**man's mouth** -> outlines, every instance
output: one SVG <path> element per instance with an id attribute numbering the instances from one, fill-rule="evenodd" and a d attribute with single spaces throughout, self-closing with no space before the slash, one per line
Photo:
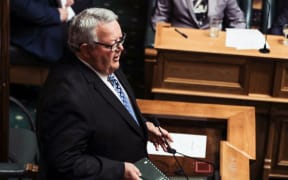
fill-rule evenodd
<path id="1" fill-rule="evenodd" d="M 115 61 L 119 61 L 120 57 L 120 55 L 116 55 L 118 56 L 114 56 L 113 60 Z"/>

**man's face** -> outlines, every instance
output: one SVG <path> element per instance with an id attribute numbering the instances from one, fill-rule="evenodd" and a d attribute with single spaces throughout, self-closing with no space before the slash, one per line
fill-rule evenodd
<path id="1" fill-rule="evenodd" d="M 112 73 L 119 68 L 120 64 L 119 62 L 121 54 L 124 49 L 122 44 L 119 44 L 121 41 L 124 35 L 121 30 L 119 23 L 116 21 L 115 21 L 108 23 L 99 25 L 97 29 L 95 30 L 98 37 L 98 41 L 94 43 L 94 46 L 89 48 L 89 58 L 87 61 L 90 65 L 100 73 L 104 75 L 107 75 Z"/>

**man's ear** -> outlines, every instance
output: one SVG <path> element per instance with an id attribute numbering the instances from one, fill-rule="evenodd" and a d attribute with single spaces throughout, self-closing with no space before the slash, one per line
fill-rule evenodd
<path id="1" fill-rule="evenodd" d="M 79 50 L 81 55 L 82 56 L 85 58 L 90 58 L 90 49 L 91 49 L 90 45 L 89 45 L 85 43 L 83 43 L 84 44 L 81 44 L 79 49 L 81 50 Z"/>

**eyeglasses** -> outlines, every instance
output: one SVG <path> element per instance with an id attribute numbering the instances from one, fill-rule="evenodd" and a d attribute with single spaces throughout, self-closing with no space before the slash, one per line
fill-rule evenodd
<path id="1" fill-rule="evenodd" d="M 99 42 L 95 42 L 95 41 L 93 42 L 94 44 L 104 46 L 104 47 L 109 49 L 114 52 L 114 51 L 118 50 L 120 45 L 123 45 L 126 37 L 126 33 L 123 33 L 123 36 L 117 41 L 116 41 L 111 45 Z"/>

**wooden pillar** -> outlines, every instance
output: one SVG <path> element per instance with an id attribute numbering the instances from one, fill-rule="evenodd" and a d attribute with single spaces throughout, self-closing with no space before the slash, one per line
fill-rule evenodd
<path id="1" fill-rule="evenodd" d="M 9 77 L 8 73 L 9 59 L 9 25 L 10 27 L 9 20 L 10 22 L 9 15 L 9 0 L 1 0 L 0 3 L 0 58 L 0 161 L 7 161 L 8 159 L 8 145 L 9 115 L 9 111 L 8 107 L 9 101 Z"/>

